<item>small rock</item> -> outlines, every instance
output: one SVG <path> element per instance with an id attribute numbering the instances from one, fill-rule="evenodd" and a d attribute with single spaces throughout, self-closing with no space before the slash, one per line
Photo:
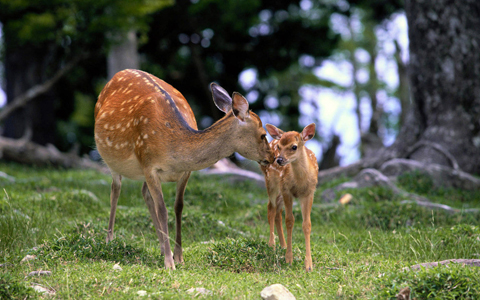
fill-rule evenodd
<path id="1" fill-rule="evenodd" d="M 262 299 L 269 300 L 293 300 L 297 299 L 295 297 L 287 288 L 280 284 L 274 284 L 272 285 L 267 287 L 262 290 L 260 296 L 261 294 Z"/>
<path id="2" fill-rule="evenodd" d="M 27 276 L 39 276 L 43 275 L 45 276 L 49 276 L 51 275 L 51 271 L 34 271 L 30 272 Z"/>
<path id="3" fill-rule="evenodd" d="M 348 204 L 352 199 L 352 195 L 348 193 L 344 195 L 339 199 L 339 203 L 341 203 L 343 205 Z"/>
<path id="4" fill-rule="evenodd" d="M 137 292 L 138 297 L 139 296 L 143 296 L 142 297 L 147 295 L 147 292 L 143 290 L 141 290 Z"/>
<path id="5" fill-rule="evenodd" d="M 36 256 L 32 255 L 27 255 L 21 260 L 21 264 L 22 263 L 32 260 L 36 259 Z"/>
<path id="6" fill-rule="evenodd" d="M 56 293 L 52 291 L 39 285 L 35 285 L 31 287 L 36 291 L 36 292 L 44 294 L 54 295 Z"/>
<path id="7" fill-rule="evenodd" d="M 193 294 L 195 293 L 195 296 L 200 295 L 212 295 L 212 291 L 209 290 L 204 288 L 192 288 L 186 291 L 188 292 L 186 293 Z"/>
<path id="8" fill-rule="evenodd" d="M 116 270 L 122 271 L 123 270 L 121 266 L 117 263 L 117 265 L 116 263 L 113 267 L 114 270 Z"/>

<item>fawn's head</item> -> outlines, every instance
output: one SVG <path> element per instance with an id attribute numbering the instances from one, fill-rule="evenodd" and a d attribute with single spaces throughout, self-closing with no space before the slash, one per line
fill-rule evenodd
<path id="1" fill-rule="evenodd" d="M 256 161 L 263 165 L 274 163 L 274 155 L 266 138 L 266 132 L 259 117 L 254 112 L 250 111 L 248 102 L 240 93 L 234 92 L 231 98 L 224 89 L 215 83 L 211 83 L 211 88 L 214 102 L 219 109 L 227 114 L 231 114 L 236 118 L 235 129 L 233 138 L 234 148 L 236 152 L 248 159 Z"/>
<path id="2" fill-rule="evenodd" d="M 266 124 L 266 128 L 269 133 L 274 139 L 278 140 L 276 152 L 279 153 L 275 160 L 279 165 L 284 166 L 289 163 L 293 162 L 298 158 L 300 154 L 303 149 L 305 142 L 313 138 L 315 134 L 315 122 L 305 127 L 301 133 L 293 131 L 285 132 L 278 128 L 270 124 Z"/>

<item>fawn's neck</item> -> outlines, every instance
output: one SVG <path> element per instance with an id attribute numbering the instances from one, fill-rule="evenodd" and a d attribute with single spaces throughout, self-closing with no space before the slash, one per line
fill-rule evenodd
<path id="1" fill-rule="evenodd" d="M 299 155 L 297 159 L 291 163 L 291 169 L 293 174 L 295 178 L 306 178 L 309 168 L 309 163 L 306 148 L 301 146 L 300 150 Z"/>

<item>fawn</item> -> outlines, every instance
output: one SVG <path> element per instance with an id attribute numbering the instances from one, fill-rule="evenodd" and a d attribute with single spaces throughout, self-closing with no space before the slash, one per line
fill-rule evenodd
<path id="1" fill-rule="evenodd" d="M 306 251 L 305 262 L 305 268 L 308 273 L 313 268 L 312 263 L 310 244 L 311 223 L 310 216 L 313 199 L 318 179 L 318 164 L 314 153 L 305 146 L 305 142 L 313 138 L 315 134 L 315 124 L 313 123 L 304 128 L 301 133 L 292 131 L 284 132 L 280 129 L 272 125 L 266 123 L 266 128 L 269 133 L 274 139 L 269 143 L 274 152 L 276 163 L 269 165 L 260 165 L 264 174 L 269 198 L 268 209 L 268 220 L 270 227 L 269 245 L 275 247 L 274 224 L 275 223 L 281 247 L 287 248 L 285 257 L 287 263 L 293 263 L 292 244 L 292 231 L 294 223 L 294 218 L 292 210 L 293 198 L 298 198 L 300 203 L 303 220 L 302 226 L 305 238 Z M 285 207 L 285 220 L 287 231 L 287 243 L 285 243 L 282 224 L 282 217 L 283 207 Z"/>
<path id="2" fill-rule="evenodd" d="M 119 72 L 108 82 L 100 94 L 95 107 L 95 140 L 98 151 L 112 173 L 111 197 L 111 208 L 106 242 L 112 241 L 116 209 L 121 187 L 122 176 L 136 180 L 144 181 L 142 194 L 150 213 L 164 256 L 165 268 L 175 269 L 175 263 L 183 263 L 181 236 L 181 221 L 184 193 L 191 171 L 203 169 L 236 152 L 249 159 L 257 161 L 262 165 L 272 163 L 274 158 L 266 137 L 266 132 L 259 117 L 249 110 L 249 105 L 246 99 L 238 93 L 234 92 L 232 97 L 219 85 L 212 83 L 211 88 L 214 103 L 226 115 L 207 129 L 199 130 L 192 110 L 183 95 L 169 84 L 150 74 L 139 70 L 128 69 Z M 161 182 L 176 182 L 176 197 L 174 206 L 176 218 L 176 238 L 173 258 L 168 237 L 167 212 L 161 186 Z"/>

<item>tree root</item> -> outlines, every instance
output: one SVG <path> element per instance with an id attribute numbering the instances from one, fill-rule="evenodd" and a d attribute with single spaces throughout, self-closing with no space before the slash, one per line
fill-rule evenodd
<path id="1" fill-rule="evenodd" d="M 451 263 L 458 263 L 463 265 L 464 266 L 471 266 L 480 267 L 480 259 L 448 259 L 450 260 L 445 260 L 437 262 L 430 262 L 418 264 L 408 267 L 402 269 L 407 271 L 414 270 L 419 270 L 423 267 L 424 268 L 431 268 L 436 267 L 440 265 L 447 265 Z"/>

